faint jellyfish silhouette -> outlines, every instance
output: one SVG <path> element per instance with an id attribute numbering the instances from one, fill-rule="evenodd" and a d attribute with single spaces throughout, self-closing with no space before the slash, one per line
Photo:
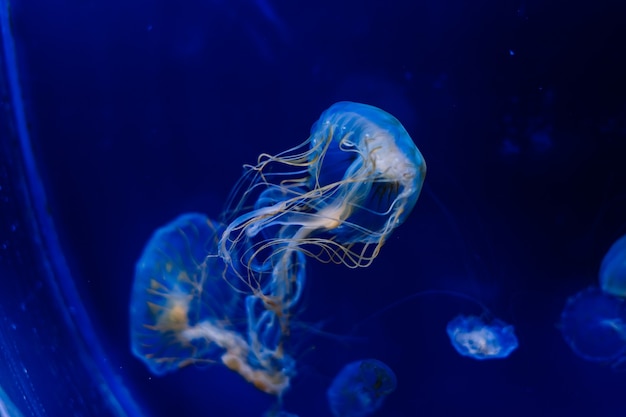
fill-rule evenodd
<path id="1" fill-rule="evenodd" d="M 492 318 L 489 320 L 476 316 L 467 316 L 459 315 L 449 322 L 446 329 L 452 345 L 459 354 L 479 360 L 506 358 L 518 347 L 518 340 L 514 331 L 514 327 L 497 318 Z"/>
<path id="2" fill-rule="evenodd" d="M 599 279 L 601 289 L 606 293 L 621 297 L 626 297 L 626 234 L 613 243 L 613 244 L 605 255 L 600 266 Z"/>
<path id="3" fill-rule="evenodd" d="M 595 287 L 591 287 L 581 291 L 567 299 L 558 327 L 565 341 L 576 355 L 588 361 L 609 363 L 613 366 L 619 365 L 623 362 L 626 352 L 626 302 L 622 299 L 606 293 Z"/>
<path id="4" fill-rule="evenodd" d="M 327 397 L 330 409 L 335 417 L 368 417 L 381 408 L 388 395 L 395 390 L 398 382 L 394 373 L 385 363 L 375 359 L 368 359 L 352 362 L 343 367 L 334 379 L 327 391 Z"/>

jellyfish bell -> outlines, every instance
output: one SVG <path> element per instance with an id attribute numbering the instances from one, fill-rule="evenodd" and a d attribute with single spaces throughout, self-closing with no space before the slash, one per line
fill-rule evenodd
<path id="1" fill-rule="evenodd" d="M 373 414 L 382 407 L 386 398 L 396 389 L 397 381 L 395 374 L 385 363 L 375 359 L 366 359 L 349 363 L 343 367 L 333 380 L 327 391 L 328 404 L 334 417 L 366 417 Z"/>
<path id="2" fill-rule="evenodd" d="M 450 321 L 446 328 L 447 333 L 454 348 L 460 355 L 479 360 L 507 358 L 518 346 L 518 340 L 515 334 L 514 327 L 497 318 L 486 320 L 483 317 L 459 315 Z"/>
<path id="3" fill-rule="evenodd" d="M 420 193 L 426 173 L 426 165 L 423 157 L 406 130 L 395 117 L 373 106 L 350 102 L 338 102 L 325 111 L 311 129 L 310 144 L 311 153 L 309 170 L 311 189 L 323 190 L 324 198 L 314 201 L 320 220 L 333 235 L 347 244 L 359 242 L 377 243 L 385 238 L 404 221 L 415 205 Z M 364 228 L 375 233 L 365 233 Z"/>
<path id="4" fill-rule="evenodd" d="M 621 297 L 626 297 L 626 234 L 616 241 L 612 245 L 605 255 L 600 266 L 599 279 L 601 289 L 606 293 Z"/>
<path id="5" fill-rule="evenodd" d="M 626 303 L 623 299 L 606 293 L 594 286 L 581 291 L 567 299 L 558 326 L 565 341 L 576 355 L 588 361 L 609 363 L 615 365 L 622 363 L 626 355 Z"/>

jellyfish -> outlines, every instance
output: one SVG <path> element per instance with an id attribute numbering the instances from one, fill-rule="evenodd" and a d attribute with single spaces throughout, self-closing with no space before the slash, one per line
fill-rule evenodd
<path id="1" fill-rule="evenodd" d="M 224 267 L 219 264 L 219 258 L 205 259 L 211 246 L 215 246 L 221 226 L 199 214 L 192 213 L 183 215 L 155 232 L 137 263 L 131 299 L 130 316 L 131 339 L 133 353 L 143 361 L 154 374 L 160 375 L 205 358 L 215 358 L 210 344 L 192 343 L 183 336 L 185 331 L 207 317 L 217 321 L 228 318 L 232 312 L 234 300 L 227 287 L 220 282 L 218 271 Z M 213 281 L 211 291 L 205 291 L 208 281 Z"/>
<path id="2" fill-rule="evenodd" d="M 403 223 L 415 205 L 423 184 L 426 167 L 423 157 L 400 122 L 389 114 L 373 106 L 350 102 L 339 102 L 327 109 L 312 127 L 310 136 L 304 143 L 276 155 L 261 154 L 255 166 L 245 166 L 244 175 L 234 188 L 222 217 L 227 226 L 219 242 L 219 254 L 229 267 L 250 290 L 251 294 L 249 309 L 258 311 L 257 316 L 263 314 L 272 329 L 280 328 L 280 334 L 288 334 L 290 311 L 300 298 L 306 277 L 296 266 L 303 263 L 303 255 L 324 262 L 344 264 L 352 268 L 369 266 L 394 229 Z"/>
<path id="3" fill-rule="evenodd" d="M 599 273 L 599 278 L 600 286 L 604 292 L 621 297 L 626 297 L 626 234 L 612 244 L 602 261 Z"/>
<path id="4" fill-rule="evenodd" d="M 565 341 L 576 355 L 588 361 L 608 363 L 614 366 L 619 365 L 624 359 L 626 352 L 626 303 L 623 299 L 606 293 L 595 287 L 591 287 L 581 291 L 567 299 L 558 326 Z"/>
<path id="5" fill-rule="evenodd" d="M 252 265 L 256 265 L 253 258 L 270 245 L 290 247 L 284 256 L 296 247 L 304 247 L 307 254 L 321 260 L 345 264 L 352 267 L 369 265 L 393 230 L 402 224 L 413 208 L 420 193 L 426 172 L 426 165 L 423 157 L 400 122 L 391 115 L 373 106 L 350 102 L 338 102 L 326 110 L 312 127 L 310 137 L 300 145 L 274 156 L 266 154 L 259 156 L 257 166 L 246 166 L 244 175 L 235 188 L 225 211 L 226 221 L 230 223 L 220 243 L 220 254 L 227 260 L 232 260 L 232 248 L 237 246 L 244 236 L 250 238 L 271 230 L 270 237 L 277 235 L 283 237 L 277 242 L 268 242 L 265 238 L 244 258 Z M 359 250 L 352 248 L 360 245 Z"/>
<path id="6" fill-rule="evenodd" d="M 264 392 L 280 396 L 288 388 L 295 371 L 295 362 L 285 347 L 291 333 L 292 310 L 299 300 L 305 283 L 306 259 L 313 258 L 325 262 L 341 263 L 353 268 L 369 266 L 395 228 L 402 224 L 415 205 L 423 183 L 426 167 L 422 156 L 404 128 L 394 117 L 377 108 L 363 104 L 343 102 L 331 106 L 313 126 L 309 139 L 302 144 L 275 156 L 261 154 L 255 166 L 244 166 L 244 174 L 234 188 L 219 223 L 199 214 L 184 215 L 157 231 L 147 245 L 137 265 L 131 304 L 131 335 L 133 352 L 156 374 L 164 374 L 191 363 L 219 361 Z"/>
<path id="7" fill-rule="evenodd" d="M 394 391 L 397 385 L 397 380 L 393 371 L 384 363 L 374 358 L 352 362 L 344 366 L 332 382 L 327 391 L 327 397 L 330 409 L 335 417 L 368 417 L 381 408 L 388 395 Z"/>
<path id="8" fill-rule="evenodd" d="M 154 375 L 162 375 L 190 364 L 220 362 L 240 374 L 259 389 L 269 393 L 280 393 L 289 385 L 289 374 L 284 369 L 289 367 L 290 358 L 280 352 L 272 352 L 255 337 L 247 338 L 248 329 L 238 324 L 239 312 L 242 302 L 241 293 L 231 286 L 224 276 L 229 272 L 221 259 L 214 255 L 217 251 L 218 238 L 225 227 L 201 214 L 191 213 L 182 215 L 170 223 L 156 231 L 146 246 L 137 264 L 131 298 L 130 314 L 131 348 L 135 356 L 142 360 Z"/>
<path id="9" fill-rule="evenodd" d="M 219 254 L 249 289 L 281 318 L 283 330 L 287 327 L 288 310 L 299 300 L 304 283 L 304 275 L 292 270 L 299 252 L 323 262 L 343 264 L 353 268 L 369 266 L 394 229 L 402 224 L 413 208 L 421 190 L 426 169 L 423 157 L 400 122 L 389 114 L 373 106 L 350 102 L 339 102 L 327 109 L 312 127 L 310 136 L 304 143 L 276 155 L 261 154 L 255 166 L 245 166 L 244 174 L 232 192 L 223 215 L 224 222 L 228 224 L 219 244 Z"/>
<path id="10" fill-rule="evenodd" d="M 481 317 L 475 316 L 467 316 L 459 315 L 449 322 L 446 329 L 452 345 L 460 355 L 469 357 L 478 360 L 505 358 L 509 356 L 518 346 L 518 341 L 514 331 L 514 327 L 497 318 L 486 320 Z"/>

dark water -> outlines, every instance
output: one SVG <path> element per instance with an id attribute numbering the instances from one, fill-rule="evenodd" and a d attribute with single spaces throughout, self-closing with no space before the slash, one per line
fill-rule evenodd
<path id="1" fill-rule="evenodd" d="M 422 196 L 408 220 L 392 236 L 371 268 L 355 270 L 310 262 L 300 321 L 323 324 L 326 336 L 310 333 L 295 352 L 299 372 L 284 400 L 284 409 L 302 416 L 330 416 L 324 390 L 347 362 L 370 357 L 383 361 L 396 373 L 398 385 L 377 416 L 623 416 L 626 412 L 623 396 L 626 375 L 604 364 L 585 362 L 568 348 L 556 326 L 567 297 L 596 283 L 600 260 L 613 242 L 626 232 L 626 112 L 625 7 L 618 2 L 460 1 L 273 2 L 265 1 L 112 1 L 14 2 L 10 8 L 26 117 L 49 214 L 59 236 L 57 259 L 62 249 L 68 268 L 56 291 L 35 265 L 40 242 L 30 237 L 37 226 L 8 191 L 24 189 L 11 131 L 3 129 L 2 203 L 3 285 L 16 290 L 0 295 L 6 338 L 16 347 L 0 349 L 9 366 L 0 373 L 0 385 L 23 415 L 102 415 L 261 416 L 274 401 L 219 365 L 190 367 L 164 377 L 154 377 L 130 352 L 128 307 L 135 263 L 152 231 L 182 213 L 196 210 L 216 218 L 245 163 L 254 163 L 261 152 L 276 153 L 303 142 L 320 113 L 337 100 L 359 101 L 381 107 L 401 120 L 429 164 Z M 368 320 L 371 315 L 410 294 L 430 288 L 461 292 L 486 305 L 494 315 L 515 326 L 520 346 L 508 359 L 478 362 L 461 356 L 450 346 L 445 324 L 458 314 L 481 314 L 475 303 L 452 297 L 429 296 L 412 299 Z M 70 278 L 85 309 L 69 311 L 61 300 Z M 82 366 L 85 354 L 111 371 L 98 381 Z M 66 321 L 77 321 L 83 349 L 64 331 Z M 100 398 L 126 396 L 117 410 Z M 11 337 L 11 324 L 22 320 L 25 333 Z M 34 316 L 47 303 L 58 315 Z M 361 321 L 358 341 L 345 337 Z M 85 334 L 80 323 L 93 325 L 94 335 Z M 104 395 L 101 385 L 116 385 Z M 13 280 L 32 279 L 22 287 Z"/>

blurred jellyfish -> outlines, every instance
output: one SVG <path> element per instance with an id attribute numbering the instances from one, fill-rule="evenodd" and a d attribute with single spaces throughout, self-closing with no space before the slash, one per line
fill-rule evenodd
<path id="1" fill-rule="evenodd" d="M 601 264 L 599 275 L 600 286 L 604 292 L 621 297 L 626 297 L 626 235 L 624 235 L 612 245 L 604 257 Z"/>
<path id="2" fill-rule="evenodd" d="M 327 396 L 330 409 L 335 417 L 368 417 L 381 408 L 388 395 L 396 389 L 397 381 L 394 372 L 384 363 L 375 359 L 366 359 L 347 364 L 334 379 L 327 391 Z"/>
<path id="3" fill-rule="evenodd" d="M 230 317 L 234 307 L 233 295 L 220 275 L 224 267 L 219 258 L 207 258 L 207 254 L 217 243 L 217 238 L 222 227 L 201 214 L 185 214 L 155 232 L 137 263 L 130 310 L 131 341 L 133 353 L 145 362 L 154 374 L 160 375 L 199 360 L 215 360 L 219 357 L 216 345 L 199 341 L 191 342 L 183 333 L 205 319 L 217 323 Z"/>
<path id="4" fill-rule="evenodd" d="M 610 363 L 615 366 L 622 362 L 626 353 L 626 302 L 622 299 L 606 293 L 595 287 L 590 287 L 579 292 L 567 300 L 561 315 L 561 319 L 558 326 L 566 342 L 575 354 L 584 359 L 589 361 Z"/>
<path id="5" fill-rule="evenodd" d="M 514 327 L 496 318 L 485 321 L 482 317 L 472 316 L 464 316 L 460 315 L 451 320 L 448 324 L 446 330 L 453 346 L 459 354 L 478 360 L 506 358 L 518 347 L 518 341 L 514 331 Z"/>
<path id="6" fill-rule="evenodd" d="M 305 262 L 307 256 L 326 262 L 342 263 L 350 267 L 365 267 L 371 263 L 394 229 L 403 223 L 415 204 L 421 190 L 426 168 L 420 152 L 398 120 L 380 109 L 363 104 L 343 102 L 331 106 L 313 126 L 311 136 L 303 144 L 275 156 L 261 154 L 257 166 L 247 166 L 243 176 L 234 189 L 222 217 L 223 223 L 214 222 L 200 214 L 185 214 L 157 231 L 147 245 L 137 265 L 131 301 L 131 336 L 133 352 L 156 374 L 160 375 L 191 363 L 219 361 L 267 394 L 282 395 L 295 371 L 295 362 L 285 350 L 285 341 L 289 338 L 291 310 L 300 298 L 305 279 Z"/>
<path id="7" fill-rule="evenodd" d="M 199 362 L 221 362 L 263 391 L 271 393 L 281 392 L 288 384 L 288 374 L 281 369 L 289 365 L 289 358 L 275 352 L 270 352 L 244 337 L 245 329 L 237 328 L 234 324 L 241 295 L 222 276 L 228 271 L 220 257 L 207 255 L 217 252 L 218 238 L 224 227 L 200 214 L 191 213 L 182 215 L 170 223 L 156 231 L 146 246 L 137 264 L 131 299 L 130 314 L 131 345 L 133 353 L 145 363 L 153 374 L 161 375 L 187 365 Z M 284 362 L 279 373 L 278 358 L 282 358 Z M 269 359 L 273 354 L 276 358 Z"/>

